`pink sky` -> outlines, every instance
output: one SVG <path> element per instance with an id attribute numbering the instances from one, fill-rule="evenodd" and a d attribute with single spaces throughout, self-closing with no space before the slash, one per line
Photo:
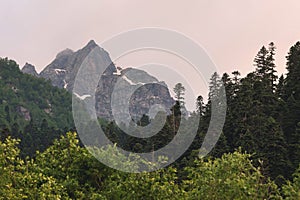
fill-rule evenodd
<path id="1" fill-rule="evenodd" d="M 253 0 L 249 1 L 231 0 L 222 1 L 210 0 L 191 0 L 186 2 L 170 0 L 159 1 L 155 0 L 150 1 L 140 0 L 122 0 L 118 1 L 104 0 L 85 1 L 81 0 L 52 0 L 47 2 L 36 0 L 11 0 L 1 2 L 0 13 L 1 36 L 0 41 L 0 56 L 7 56 L 15 59 L 22 65 L 27 61 L 35 65 L 40 70 L 52 60 L 59 51 L 68 47 L 76 50 L 84 45 L 91 39 L 95 39 L 98 43 L 120 32 L 135 28 L 146 26 L 153 26 L 176 30 L 192 38 L 199 43 L 203 45 L 220 69 L 230 71 L 237 68 L 244 72 L 252 71 L 252 60 L 259 48 L 263 45 L 274 41 L 278 48 L 277 61 L 281 72 L 285 64 L 285 56 L 290 46 L 300 39 L 300 18 L 299 13 L 300 1 L 296 0 L 279 1 L 269 0 Z"/>
<path id="2" fill-rule="evenodd" d="M 237 69 L 244 75 L 254 69 L 253 64 L 254 57 L 262 45 L 266 45 L 272 41 L 277 45 L 277 63 L 279 73 L 285 72 L 285 56 L 291 46 L 300 39 L 300 0 L 250 0 L 246 1 L 236 0 L 193 0 L 185 1 L 165 0 L 161 1 L 155 0 L 92 0 L 88 1 L 80 0 L 53 0 L 49 1 L 31 0 L 9 0 L 1 1 L 0 12 L 0 25 L 1 29 L 0 46 L 0 57 L 8 57 L 14 59 L 22 66 L 27 62 L 34 64 L 39 71 L 52 61 L 57 53 L 66 48 L 76 50 L 84 46 L 90 39 L 94 39 L 98 44 L 114 35 L 127 30 L 143 27 L 160 27 L 178 31 L 191 38 L 203 46 L 221 71 L 231 72 Z M 117 64 L 123 66 L 129 65 L 128 59 L 121 59 Z"/>

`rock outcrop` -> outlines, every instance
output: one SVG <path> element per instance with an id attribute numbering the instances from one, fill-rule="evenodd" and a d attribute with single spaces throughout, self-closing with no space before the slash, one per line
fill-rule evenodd
<path id="1" fill-rule="evenodd" d="M 23 73 L 32 75 L 33 76 L 37 76 L 37 77 L 39 76 L 34 66 L 28 63 L 27 62 L 21 70 Z"/>
<path id="2" fill-rule="evenodd" d="M 31 119 L 31 115 L 30 111 L 26 108 L 22 106 L 18 106 L 17 109 L 17 113 L 22 116 L 24 116 L 22 117 L 26 120 L 24 121 L 30 121 Z"/>

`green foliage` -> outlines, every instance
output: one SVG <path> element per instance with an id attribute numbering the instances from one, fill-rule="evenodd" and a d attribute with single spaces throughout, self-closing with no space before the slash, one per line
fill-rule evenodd
<path id="1" fill-rule="evenodd" d="M 250 153 L 254 153 L 254 163 L 257 167 L 259 159 L 263 161 L 263 173 L 273 179 L 282 179 L 281 176 L 289 178 L 294 170 L 291 164 L 291 158 L 289 155 L 290 148 L 286 139 L 286 131 L 282 130 L 283 125 L 282 120 L 285 110 L 286 103 L 281 98 L 284 91 L 284 80 L 282 76 L 280 79 L 280 85 L 276 85 L 277 76 L 276 74 L 274 57 L 276 48 L 273 43 L 270 43 L 268 48 L 262 47 L 255 58 L 254 63 L 256 70 L 245 77 L 246 78 L 238 79 L 239 72 L 233 72 L 234 78 L 223 75 L 222 79 L 225 85 L 228 106 L 226 122 L 223 131 L 227 139 L 229 148 L 232 152 L 236 148 L 240 147 Z"/>
<path id="2" fill-rule="evenodd" d="M 300 148 L 300 134 L 298 122 L 300 122 L 300 62 L 300 42 L 298 42 L 293 46 L 291 47 L 287 57 L 287 69 L 288 73 L 284 81 L 282 92 L 282 98 L 284 101 L 282 116 L 282 125 L 286 140 L 288 144 L 289 148 L 289 156 L 293 166 L 293 171 L 297 168 L 299 164 Z"/>
<path id="3" fill-rule="evenodd" d="M 274 183 L 263 176 L 260 171 L 260 168 L 255 168 L 253 165 L 249 154 L 243 154 L 239 152 L 233 152 L 235 153 L 225 154 L 220 158 L 213 160 L 209 159 L 208 161 L 200 160 L 195 160 L 195 167 L 187 167 L 186 169 L 188 173 L 188 180 L 184 181 L 188 195 L 188 199 L 280 199 L 277 189 L 277 187 Z"/>
<path id="4" fill-rule="evenodd" d="M 196 159 L 194 164 L 185 168 L 186 177 L 180 181 L 178 178 L 178 172 L 176 168 L 170 167 L 156 171 L 147 173 L 127 173 L 114 170 L 103 165 L 90 154 L 87 149 L 80 147 L 76 134 L 69 132 L 59 140 L 56 140 L 52 146 L 42 153 L 37 153 L 36 160 L 22 160 L 19 156 L 20 151 L 16 146 L 19 141 L 8 137 L 4 142 L 0 142 L 0 199 L 122 199 L 126 200 L 143 199 L 260 199 L 282 199 L 279 193 L 279 190 L 275 183 L 261 173 L 260 167 L 255 167 L 252 162 L 251 155 L 243 153 L 240 150 L 233 153 L 224 154 L 221 158 L 211 159 Z M 300 177 L 300 168 L 295 172 L 293 181 L 288 181 L 282 188 L 283 197 L 287 199 L 299 199 Z M 97 152 L 98 156 L 102 156 L 108 159 L 117 153 L 116 148 L 114 146 L 104 149 L 97 149 L 93 147 L 93 153 Z M 116 161 L 116 164 L 123 164 L 124 167 L 138 167 L 135 162 L 131 162 L 125 159 Z"/>
<path id="5" fill-rule="evenodd" d="M 86 149 L 79 147 L 79 141 L 75 133 L 68 132 L 66 136 L 61 136 L 61 140 L 56 140 L 52 146 L 48 148 L 45 152 L 41 153 L 37 152 L 36 163 L 37 163 L 36 167 L 39 172 L 53 177 L 58 180 L 58 183 L 64 187 L 69 197 L 73 199 L 90 199 L 97 194 L 93 194 L 94 190 L 92 186 L 95 186 L 101 178 L 100 177 L 100 172 L 98 176 L 94 174 L 98 172 L 95 166 L 100 165 L 91 156 Z"/>
<path id="6" fill-rule="evenodd" d="M 130 200 L 141 199 L 175 199 L 183 199 L 185 192 L 179 186 L 176 182 L 177 178 L 175 169 L 170 167 L 170 168 L 153 172 L 147 173 L 138 173 L 126 174 L 114 173 L 105 183 L 106 186 L 105 191 L 105 196 L 109 199 L 126 199 Z"/>
<path id="7" fill-rule="evenodd" d="M 285 199 L 293 200 L 297 200 L 300 199 L 300 164 L 297 170 L 293 175 L 293 177 L 294 177 L 292 182 L 290 181 L 286 182 L 288 183 L 282 187 L 284 198 L 285 196 Z"/>
<path id="8" fill-rule="evenodd" d="M 19 154 L 20 150 L 16 146 L 19 141 L 8 137 L 4 143 L 0 142 L 0 199 L 59 199 L 64 198 L 66 194 L 62 185 L 59 185 L 53 177 L 45 175 L 36 171 L 36 166 L 33 161 L 24 161 L 20 159 Z"/>
<path id="9" fill-rule="evenodd" d="M 74 128 L 71 110 L 71 96 L 67 91 L 52 86 L 50 82 L 40 78 L 37 78 L 27 74 L 23 74 L 19 69 L 18 65 L 14 61 L 0 58 L 0 126 L 2 130 L 7 129 L 7 134 L 13 137 L 22 139 L 20 145 L 22 156 L 33 155 L 36 150 L 43 150 L 50 145 L 54 138 L 58 138 L 61 133 L 67 131 L 64 129 L 69 129 Z M 1 135 L 2 140 L 8 136 Z"/>
<path id="10" fill-rule="evenodd" d="M 27 74 L 23 74 L 19 69 L 17 64 L 13 61 L 6 59 L 0 59 L 0 98 L 1 105 L 0 110 L 4 111 L 8 123 L 13 124 L 12 121 L 20 124 L 24 129 L 24 125 L 28 124 L 28 120 L 20 110 L 21 107 L 27 110 L 31 119 L 33 119 L 35 123 L 40 124 L 44 118 L 47 120 L 51 126 L 55 126 L 57 128 L 62 128 L 72 125 L 71 104 L 71 95 L 65 90 L 54 87 L 50 84 L 50 82 L 40 78 L 37 78 Z"/>

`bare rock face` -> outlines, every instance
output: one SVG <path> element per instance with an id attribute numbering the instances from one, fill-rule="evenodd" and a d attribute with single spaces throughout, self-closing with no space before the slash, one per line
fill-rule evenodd
<path id="1" fill-rule="evenodd" d="M 143 114 L 149 114 L 149 110 L 151 106 L 158 105 L 163 105 L 168 113 L 175 102 L 171 97 L 168 89 L 166 83 L 158 81 L 155 77 L 151 76 L 144 71 L 132 68 L 127 68 L 123 70 L 119 68 L 113 75 L 103 75 L 100 80 L 100 83 L 97 89 L 95 99 L 96 97 L 96 106 L 97 116 L 104 117 L 110 119 L 114 119 L 111 106 L 112 104 L 112 94 L 120 98 L 114 99 L 113 106 L 118 106 L 115 114 L 120 115 L 125 114 L 128 107 L 130 116 L 133 120 L 137 121 L 141 118 Z M 124 104 L 129 104 L 127 108 L 123 107 Z M 131 94 L 127 100 L 128 94 Z M 127 116 L 123 116 L 126 118 Z"/>
<path id="2" fill-rule="evenodd" d="M 75 52 L 69 49 L 67 49 L 59 53 L 53 61 L 40 73 L 40 77 L 42 77 L 46 79 L 50 79 L 53 85 L 58 87 L 60 88 L 64 88 L 70 91 L 72 91 L 76 75 L 82 63 L 87 56 L 97 45 L 92 39 L 85 47 Z M 107 52 L 103 51 L 103 59 L 107 59 L 111 62 L 110 58 Z"/>
<path id="3" fill-rule="evenodd" d="M 96 44 L 92 39 L 85 47 L 75 52 L 69 49 L 67 49 L 59 53 L 56 57 L 38 76 L 51 80 L 52 84 L 57 87 L 66 89 L 72 93 L 75 78 L 81 65 L 85 59 L 94 48 L 98 47 L 100 50 L 102 62 L 99 63 L 110 63 L 102 75 L 97 88 L 94 94 L 87 94 L 90 96 L 95 96 L 96 103 L 95 107 L 97 116 L 106 119 L 111 120 L 113 119 L 111 106 L 112 94 L 114 92 L 118 92 L 118 96 L 122 97 L 133 87 L 137 88 L 137 84 L 140 87 L 133 93 L 129 103 L 130 107 L 129 110 L 132 118 L 140 118 L 143 114 L 147 114 L 151 106 L 157 104 L 162 104 L 168 112 L 175 102 L 171 96 L 164 82 L 160 82 L 156 78 L 141 70 L 131 68 L 123 69 L 115 66 L 107 52 Z M 118 87 L 118 91 L 114 90 L 116 83 L 120 83 L 122 79 L 121 86 Z M 127 72 L 134 75 L 131 79 L 126 76 Z M 91 63 L 91 65 L 96 65 L 95 63 Z M 144 80 L 137 82 L 135 80 Z"/>
<path id="4" fill-rule="evenodd" d="M 39 76 L 34 66 L 28 63 L 27 62 L 21 70 L 23 73 L 30 74 L 30 75 L 38 77 Z"/>
<path id="5" fill-rule="evenodd" d="M 26 121 L 30 121 L 31 119 L 31 115 L 29 110 L 22 106 L 18 106 L 17 108 L 17 112 L 22 116 L 23 116 Z"/>

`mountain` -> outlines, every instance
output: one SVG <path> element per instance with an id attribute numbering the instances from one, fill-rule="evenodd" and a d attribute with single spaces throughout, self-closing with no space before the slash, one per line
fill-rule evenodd
<path id="1" fill-rule="evenodd" d="M 97 45 L 96 44 L 92 39 L 84 48 L 79 50 L 75 52 L 69 49 L 63 50 L 62 52 L 58 53 L 56 57 L 49 65 L 45 67 L 45 69 L 41 71 L 40 76 L 40 77 L 51 80 L 52 84 L 60 88 L 64 88 L 70 91 L 72 91 L 75 78 L 79 68 L 86 57 Z M 107 54 L 107 59 L 109 58 Z"/>
<path id="2" fill-rule="evenodd" d="M 21 71 L 26 74 L 30 74 L 30 75 L 38 77 L 39 75 L 36 70 L 34 66 L 28 63 L 26 63 L 22 69 Z"/>
<path id="3" fill-rule="evenodd" d="M 131 116 L 138 119 L 144 114 L 146 114 L 151 106 L 157 104 L 162 104 L 168 112 L 175 102 L 170 94 L 166 84 L 157 80 L 156 78 L 141 70 L 130 68 L 123 69 L 115 66 L 107 52 L 96 44 L 92 39 L 85 47 L 75 52 L 69 49 L 64 50 L 57 54 L 56 58 L 47 66 L 41 72 L 38 76 L 52 81 L 53 86 L 66 89 L 72 93 L 76 75 L 81 65 L 90 52 L 96 48 L 99 48 L 100 54 L 100 63 L 108 63 L 108 67 L 101 77 L 97 88 L 95 94 L 88 94 L 91 96 L 95 95 L 96 105 L 96 112 L 98 117 L 110 120 L 113 119 L 111 104 L 111 99 L 116 83 L 120 83 L 122 85 L 118 89 L 118 95 L 121 97 L 127 94 L 131 90 L 140 86 L 130 99 L 129 105 L 130 105 L 129 111 Z M 132 78 L 141 81 L 135 82 L 129 78 L 127 74 L 131 74 Z M 90 65 L 96 65 L 96 61 L 95 61 Z M 125 99 L 118 99 L 121 101 Z M 119 113 L 124 111 L 120 110 Z"/>

